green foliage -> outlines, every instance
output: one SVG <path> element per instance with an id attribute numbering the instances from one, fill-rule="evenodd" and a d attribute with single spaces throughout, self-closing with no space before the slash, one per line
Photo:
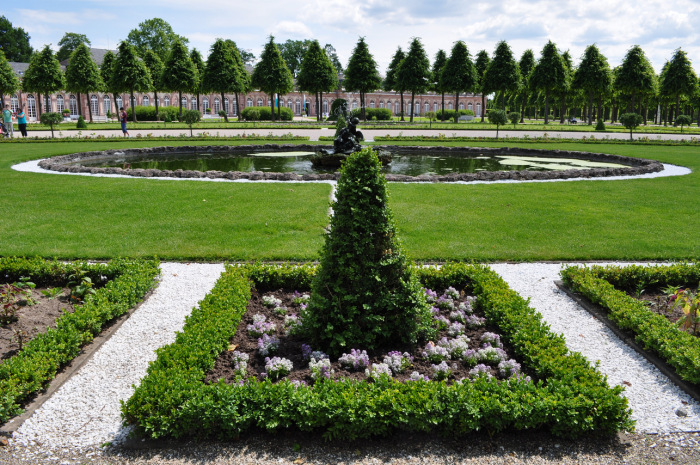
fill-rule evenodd
<path id="1" fill-rule="evenodd" d="M 182 122 L 186 123 L 189 127 L 191 132 L 191 137 L 193 136 L 192 129 L 193 124 L 198 123 L 201 119 L 201 115 L 199 111 L 195 110 L 184 110 L 182 116 Z"/>
<path id="2" fill-rule="evenodd" d="M 363 36 L 361 37 L 353 50 L 347 66 L 345 72 L 343 84 L 347 92 L 354 92 L 355 91 L 360 93 L 360 108 L 364 111 L 366 106 L 365 103 L 365 94 L 381 88 L 382 82 L 381 78 L 379 74 L 377 64 L 370 52 Z M 366 119 L 366 115 L 362 112 L 362 119 Z"/>
<path id="3" fill-rule="evenodd" d="M 152 18 L 139 23 L 138 28 L 131 30 L 127 36 L 126 42 L 133 46 L 138 54 L 142 56 L 145 51 L 150 49 L 155 52 L 162 61 L 165 62 L 171 50 L 173 44 L 177 39 L 184 44 L 189 43 L 188 38 L 175 34 L 170 24 L 166 21 L 160 18 Z"/>
<path id="4" fill-rule="evenodd" d="M 222 39 L 217 39 L 211 47 L 209 56 L 205 65 L 202 80 L 202 90 L 212 92 L 220 93 L 235 92 L 242 78 L 238 64 L 234 56 L 234 50 L 227 42 Z"/>
<path id="5" fill-rule="evenodd" d="M 646 350 L 650 350 L 656 353 L 676 370 L 677 374 L 683 379 L 693 383 L 700 383 L 700 345 L 697 337 L 681 331 L 663 316 L 652 312 L 644 303 L 626 294 L 642 287 L 648 292 L 672 285 L 683 286 L 696 284 L 700 278 L 700 264 L 678 264 L 666 266 L 611 266 L 605 267 L 595 266 L 588 268 L 571 266 L 564 269 L 561 274 L 564 282 L 569 288 L 605 309 L 610 319 L 620 328 L 633 333 L 636 341 Z"/>
<path id="6" fill-rule="evenodd" d="M 73 52 L 82 44 L 87 46 L 91 45 L 91 42 L 86 35 L 77 33 L 67 32 L 57 44 L 60 48 L 56 54 L 57 60 L 61 62 L 70 58 Z"/>
<path id="7" fill-rule="evenodd" d="M 175 40 L 171 45 L 171 49 L 167 59 L 164 64 L 164 69 L 160 81 L 164 88 L 171 91 L 177 91 L 179 94 L 179 105 L 180 115 L 182 112 L 182 93 L 192 92 L 197 89 L 198 79 L 198 73 L 196 68 L 190 57 L 189 52 L 183 42 L 179 40 Z"/>
<path id="8" fill-rule="evenodd" d="M 513 56 L 511 49 L 505 41 L 501 41 L 497 45 L 493 56 L 489 63 L 482 80 L 481 91 L 484 94 L 499 92 L 504 93 L 517 90 L 520 83 L 519 67 Z M 504 98 L 504 107 L 505 105 L 505 96 Z"/>
<path id="9" fill-rule="evenodd" d="M 330 112 L 328 119 L 329 121 L 333 121 L 337 119 L 342 115 L 344 118 L 343 112 L 343 108 L 347 109 L 347 100 L 340 98 L 333 100 L 331 105 Z"/>
<path id="10" fill-rule="evenodd" d="M 690 97 L 697 91 L 698 81 L 697 77 L 692 67 L 692 65 L 685 52 L 679 48 L 675 52 L 671 60 L 664 69 L 661 80 L 660 91 L 662 93 L 676 98 L 676 114 L 677 118 L 680 110 L 680 97 L 685 96 Z"/>
<path id="11" fill-rule="evenodd" d="M 505 111 L 501 110 L 497 110 L 491 109 L 488 114 L 488 119 L 491 124 L 495 124 L 497 127 L 497 133 L 496 137 L 498 138 L 498 133 L 500 125 L 508 124 L 508 116 Z"/>
<path id="12" fill-rule="evenodd" d="M 59 63 L 48 44 L 41 52 L 33 54 L 23 78 L 22 87 L 25 92 L 36 92 L 43 95 L 50 94 L 65 88 L 65 79 Z M 37 99 L 40 103 L 42 99 Z"/>
<path id="13" fill-rule="evenodd" d="M 164 63 L 153 50 L 148 49 L 143 52 L 141 57 L 149 72 L 152 79 L 152 90 L 156 93 L 155 98 L 156 106 L 158 106 L 158 101 L 157 92 L 162 90 L 162 76 L 164 69 Z"/>
<path id="14" fill-rule="evenodd" d="M 112 70 L 109 83 L 107 84 L 110 90 L 115 93 L 130 92 L 133 109 L 134 105 L 134 92 L 148 92 L 153 86 L 153 82 L 150 73 L 143 62 L 137 58 L 134 48 L 127 41 L 122 41 L 119 46 L 117 55 L 112 66 Z"/>
<path id="15" fill-rule="evenodd" d="M 415 343 L 429 325 L 430 311 L 417 281 L 408 268 L 394 229 L 392 215 L 387 203 L 386 183 L 376 153 L 369 147 L 349 156 L 341 169 L 330 225 L 330 230 L 321 253 L 320 266 L 312 287 L 311 301 L 302 314 L 305 332 L 315 345 L 331 355 L 336 356 L 351 348 L 361 347 L 369 351 Z"/>
<path id="16" fill-rule="evenodd" d="M 459 108 L 459 93 L 474 92 L 477 82 L 477 78 L 475 69 L 470 57 L 466 44 L 462 41 L 457 41 L 453 47 L 450 55 L 442 71 L 440 78 L 440 87 L 446 91 L 455 93 L 456 101 L 456 107 Z"/>
<path id="17" fill-rule="evenodd" d="M 387 69 L 386 75 L 382 85 L 383 90 L 388 91 L 404 92 L 406 89 L 401 87 L 397 76 L 400 64 L 405 58 L 405 54 L 400 47 L 398 47 Z"/>
<path id="18" fill-rule="evenodd" d="M 27 343 L 18 354 L 0 364 L 0 423 L 4 423 L 12 417 L 23 412 L 22 405 L 36 393 L 43 389 L 56 373 L 79 353 L 82 346 L 91 341 L 109 321 L 124 314 L 139 302 L 148 291 L 154 287 L 159 270 L 157 262 L 114 260 L 106 264 L 94 265 L 9 257 L 0 259 L 0 274 L 10 281 L 18 279 L 22 276 L 30 276 L 37 285 L 65 285 L 70 274 L 83 271 L 85 276 L 105 284 L 72 313 L 61 316 L 57 322 L 57 327 L 48 330 Z"/>
<path id="19" fill-rule="evenodd" d="M 260 58 L 254 69 L 251 82 L 252 86 L 270 95 L 271 115 L 273 110 L 271 105 L 274 105 L 274 94 L 284 95 L 291 91 L 294 87 L 292 74 L 288 68 L 278 48 L 274 42 L 274 37 L 270 35 L 268 43 L 265 46 Z M 276 119 L 273 114 L 272 119 Z"/>
<path id="20" fill-rule="evenodd" d="M 548 124 L 549 114 L 549 99 L 552 92 L 560 91 L 566 86 L 567 76 L 567 72 L 565 64 L 554 43 L 549 40 L 541 52 L 541 56 L 529 77 L 531 85 L 534 89 L 545 92 L 545 103 L 544 124 Z"/>
<path id="21" fill-rule="evenodd" d="M 87 124 L 85 120 L 82 116 L 79 116 L 79 117 L 76 124 L 76 128 L 79 129 L 87 129 Z"/>
<path id="22" fill-rule="evenodd" d="M 100 90 L 104 87 L 98 66 L 93 59 L 89 49 L 84 43 L 80 43 L 75 49 L 70 57 L 70 61 L 66 69 L 66 89 L 72 92 L 79 93 L 88 93 Z M 93 107 L 89 106 L 90 110 Z"/>
<path id="23" fill-rule="evenodd" d="M 474 111 L 466 109 L 464 110 L 452 110 L 446 109 L 444 110 L 439 110 L 435 112 L 437 119 L 443 120 L 447 120 L 459 118 L 461 116 L 474 116 Z"/>
<path id="24" fill-rule="evenodd" d="M 20 84 L 19 80 L 12 69 L 2 50 L 0 50 L 0 94 L 14 94 L 20 88 Z"/>
<path id="25" fill-rule="evenodd" d="M 301 63 L 297 80 L 297 85 L 300 90 L 305 90 L 312 93 L 325 92 L 329 92 L 336 89 L 338 85 L 337 73 L 332 63 L 317 41 L 313 40 L 308 44 L 306 52 Z"/>
<path id="26" fill-rule="evenodd" d="M 304 40 L 296 40 L 288 39 L 284 43 L 276 45 L 288 68 L 294 77 L 298 77 L 300 72 L 303 67 L 303 61 L 313 41 L 308 39 Z"/>
<path id="27" fill-rule="evenodd" d="M 604 122 L 602 118 L 599 118 L 596 125 L 595 130 L 596 131 L 606 131 L 606 127 Z"/>
<path id="28" fill-rule="evenodd" d="M 616 68 L 614 86 L 618 91 L 630 93 L 632 97 L 632 111 L 635 111 L 635 96 L 638 94 L 648 94 L 653 92 L 655 88 L 655 73 L 651 65 L 640 46 L 635 45 L 627 53 L 620 67 Z"/>
<path id="29" fill-rule="evenodd" d="M 520 120 L 520 113 L 518 112 L 512 112 L 508 113 L 508 119 L 514 127 L 517 125 Z"/>
<path id="30" fill-rule="evenodd" d="M 139 121 L 155 121 L 168 119 L 175 122 L 178 118 L 178 107 L 162 107 L 158 108 L 151 106 L 146 107 L 142 106 L 136 106 L 135 109 L 129 108 L 127 112 L 130 118 L 133 118 L 133 113 L 136 112 L 136 116 Z"/>
<path id="31" fill-rule="evenodd" d="M 387 108 L 366 108 L 365 110 L 366 116 L 368 120 L 385 121 L 391 121 L 393 117 L 392 109 Z M 353 110 L 349 113 L 349 117 L 361 117 L 361 111 L 359 108 Z"/>
<path id="32" fill-rule="evenodd" d="M 246 121 L 268 121 L 272 119 L 271 114 L 271 109 L 268 107 L 246 107 L 241 112 L 242 118 Z M 293 113 L 291 109 L 286 107 L 279 108 L 282 121 L 293 121 Z M 275 107 L 275 120 L 277 117 L 278 107 Z"/>
<path id="33" fill-rule="evenodd" d="M 283 267 L 278 272 L 269 266 L 228 267 L 211 292 L 192 313 L 175 343 L 160 349 L 145 378 L 128 401 L 121 405 L 125 422 L 136 426 L 139 434 L 154 438 L 214 437 L 234 438 L 249 430 L 282 431 L 292 429 L 322 433 L 325 439 L 342 438 L 346 440 L 387 435 L 397 431 L 434 432 L 463 437 L 474 431 L 485 430 L 492 434 L 506 429 L 521 430 L 546 429 L 558 436 L 575 437 L 591 433 L 610 435 L 632 428 L 633 422 L 621 387 L 608 388 L 605 378 L 580 355 L 569 352 L 562 338 L 550 332 L 540 316 L 495 273 L 486 267 L 449 263 L 440 269 L 419 267 L 415 271 L 427 287 L 463 286 L 477 295 L 477 304 L 485 310 L 489 324 L 495 325 L 523 362 L 542 381 L 535 383 L 517 381 L 497 382 L 481 379 L 468 383 L 420 382 L 402 383 L 384 379 L 372 383 L 353 381 L 319 381 L 313 387 L 295 386 L 285 380 L 277 384 L 249 380 L 243 385 L 205 384 L 204 377 L 219 353 L 225 350 L 245 310 L 251 285 L 263 291 L 283 287 L 305 289 L 313 275 L 313 267 Z"/>
<path id="34" fill-rule="evenodd" d="M 15 28 L 9 20 L 4 16 L 0 16 L 0 49 L 6 57 L 9 62 L 29 62 L 33 52 L 30 42 L 30 36 L 24 29 L 19 27 Z"/>
<path id="35" fill-rule="evenodd" d="M 690 116 L 688 115 L 679 115 L 675 120 L 676 124 L 681 126 L 681 133 L 683 133 L 683 126 L 688 125 L 692 124 L 692 120 Z"/>
<path id="36" fill-rule="evenodd" d="M 411 92 L 411 108 L 414 108 L 414 98 L 416 93 L 424 93 L 429 89 L 431 76 L 430 69 L 430 63 L 427 55 L 419 38 L 413 38 L 406 56 L 400 63 L 396 76 L 398 87 Z M 413 112 L 411 112 L 410 121 L 413 122 Z"/>
<path id="37" fill-rule="evenodd" d="M 633 130 L 637 128 L 641 124 L 643 120 L 641 115 L 636 113 L 625 113 L 620 115 L 619 119 L 623 126 L 630 130 L 630 140 L 632 140 L 632 134 Z"/>
<path id="38" fill-rule="evenodd" d="M 52 134 L 52 139 L 54 136 L 54 125 L 59 124 L 63 121 L 63 116 L 61 113 L 53 112 L 43 113 L 40 117 L 40 121 L 42 124 L 50 126 Z"/>

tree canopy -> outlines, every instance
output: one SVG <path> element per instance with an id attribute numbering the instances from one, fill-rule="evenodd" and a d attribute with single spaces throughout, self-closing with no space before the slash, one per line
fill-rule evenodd
<path id="1" fill-rule="evenodd" d="M 322 96 L 323 92 L 330 92 L 338 88 L 338 83 L 337 72 L 331 61 L 324 50 L 322 50 L 318 41 L 314 40 L 310 44 L 303 59 L 297 81 L 298 87 L 302 90 L 319 94 L 316 100 L 317 108 L 317 119 L 320 120 L 321 106 Z"/>
<path id="2" fill-rule="evenodd" d="M 69 32 L 64 34 L 63 38 L 58 43 L 59 49 L 56 55 L 59 62 L 66 60 L 70 57 L 72 53 L 80 44 L 91 45 L 91 41 L 83 34 Z"/>
<path id="3" fill-rule="evenodd" d="M 532 87 L 545 93 L 545 109 L 544 124 L 548 124 L 549 114 L 549 98 L 552 92 L 560 90 L 566 85 L 567 71 L 566 66 L 554 43 L 549 40 L 541 52 L 541 56 L 531 73 L 530 78 L 530 82 Z"/>
<path id="4" fill-rule="evenodd" d="M 35 92 L 43 96 L 65 89 L 65 79 L 59 63 L 50 47 L 47 44 L 42 51 L 32 56 L 28 67 L 24 75 L 22 88 L 28 92 Z M 41 113 L 41 100 L 39 97 L 39 113 Z"/>
<path id="5" fill-rule="evenodd" d="M 477 82 L 476 72 L 467 47 L 463 41 L 457 41 L 453 46 L 449 57 L 443 69 L 440 82 L 442 87 L 449 92 L 454 92 L 456 97 L 456 110 L 459 110 L 459 93 L 464 92 L 472 92 L 476 88 Z M 455 123 L 459 116 L 458 111 L 455 114 Z"/>
<path id="6" fill-rule="evenodd" d="M 187 47 L 179 40 L 175 40 L 172 44 L 169 56 L 164 65 L 164 70 L 161 76 L 161 80 L 163 87 L 169 90 L 178 92 L 179 108 L 180 115 L 182 115 L 182 94 L 196 90 L 199 77 L 197 70 L 190 57 Z"/>
<path id="7" fill-rule="evenodd" d="M 163 88 L 162 80 L 162 76 L 164 69 L 164 64 L 157 54 L 150 49 L 146 49 L 141 56 L 142 59 L 150 74 L 152 81 L 152 87 L 151 89 L 154 93 L 154 99 L 156 110 L 156 115 L 158 114 L 159 104 L 158 92 Z"/>
<path id="8" fill-rule="evenodd" d="M 270 36 L 268 41 L 263 50 L 260 60 L 255 67 L 252 76 L 252 86 L 270 95 L 270 104 L 273 120 L 275 116 L 274 110 L 275 94 L 283 95 L 293 90 L 293 77 L 284 60 L 277 46 L 274 42 L 274 37 Z"/>
<path id="9" fill-rule="evenodd" d="M 650 93 L 654 91 L 655 87 L 655 73 L 643 50 L 637 44 L 629 50 L 620 66 L 615 74 L 615 78 L 614 85 L 617 90 L 631 94 L 631 111 L 635 112 L 635 99 L 638 94 L 643 93 Z"/>
<path id="10" fill-rule="evenodd" d="M 98 67 L 93 59 L 89 48 L 83 43 L 79 43 L 73 52 L 70 56 L 70 60 L 66 68 L 66 90 L 80 94 L 93 92 L 101 90 L 104 86 Z M 92 107 L 88 105 L 89 110 L 90 122 L 93 120 Z M 79 108 L 81 104 L 79 100 Z"/>
<path id="11" fill-rule="evenodd" d="M 485 50 L 481 50 L 476 56 L 475 65 L 475 70 L 477 78 L 477 92 L 481 93 L 482 99 L 481 110 L 481 121 L 484 122 L 485 116 L 485 105 L 486 93 L 484 90 L 484 76 L 490 62 L 490 59 L 487 52 Z"/>
<path id="12" fill-rule="evenodd" d="M 587 47 L 581 59 L 581 61 L 573 76 L 572 86 L 587 93 L 589 97 L 589 111 L 588 118 L 589 124 L 592 124 L 592 108 L 594 95 L 598 96 L 600 101 L 601 95 L 609 91 L 612 81 L 612 74 L 607 60 L 605 56 L 601 54 L 597 46 L 594 44 Z"/>
<path id="13" fill-rule="evenodd" d="M 20 87 L 20 83 L 12 68 L 1 50 L 0 52 L 0 97 L 6 94 L 14 94 Z"/>
<path id="14" fill-rule="evenodd" d="M 294 78 L 296 78 L 301 69 L 301 65 L 308 49 L 312 42 L 311 40 L 293 40 L 289 39 L 283 43 L 278 45 L 281 54 L 285 61 L 289 70 L 292 74 Z"/>
<path id="15" fill-rule="evenodd" d="M 386 75 L 383 84 L 383 89 L 386 91 L 392 91 L 400 93 L 401 108 L 400 112 L 402 122 L 404 119 L 404 103 L 403 94 L 406 89 L 401 86 L 398 80 L 398 72 L 400 64 L 405 58 L 405 54 L 399 45 L 387 69 Z"/>
<path id="16" fill-rule="evenodd" d="M 32 48 L 29 41 L 30 35 L 20 27 L 14 28 L 9 20 L 4 16 L 0 16 L 0 49 L 4 54 L 6 59 L 10 62 L 29 62 L 33 52 Z"/>
<path id="17" fill-rule="evenodd" d="M 404 60 L 400 63 L 397 75 L 397 79 L 399 86 L 411 92 L 411 109 L 410 120 L 412 123 L 415 111 L 414 102 L 416 93 L 422 93 L 428 90 L 430 86 L 430 62 L 428 57 L 419 38 L 413 38 L 408 51 Z"/>
<path id="18" fill-rule="evenodd" d="M 481 92 L 487 94 L 494 92 L 501 92 L 503 109 L 505 112 L 505 92 L 517 90 L 520 83 L 519 69 L 509 45 L 505 41 L 501 41 L 497 45 L 493 56 L 484 74 Z"/>
<path id="19" fill-rule="evenodd" d="M 343 72 L 343 68 L 338 56 L 335 48 L 330 44 L 325 44 L 324 49 L 328 57 L 331 61 L 337 72 L 339 74 Z"/>
<path id="20" fill-rule="evenodd" d="M 351 92 L 356 91 L 360 93 L 361 111 L 362 120 L 366 120 L 365 105 L 365 94 L 381 88 L 382 81 L 378 71 L 377 64 L 370 52 L 363 36 L 358 41 L 349 60 L 348 65 L 345 71 L 345 79 L 343 83 L 346 90 Z"/>
<path id="21" fill-rule="evenodd" d="M 152 81 L 150 73 L 143 62 L 137 58 L 134 47 L 126 41 L 122 41 L 119 46 L 118 50 L 118 54 L 112 66 L 112 72 L 108 86 L 115 92 L 121 92 L 128 91 L 130 95 L 132 110 L 135 106 L 134 97 L 134 92 L 148 92 L 152 87 Z M 136 112 L 132 111 L 134 121 L 136 122 Z"/>
<path id="22" fill-rule="evenodd" d="M 153 50 L 164 63 L 167 59 L 171 48 L 176 39 L 186 45 L 189 41 L 187 38 L 175 34 L 170 24 L 161 18 L 153 18 L 139 23 L 138 28 L 131 30 L 127 36 L 126 41 L 132 45 L 140 56 L 147 49 Z"/>
<path id="23" fill-rule="evenodd" d="M 697 88 L 698 84 L 698 80 L 691 63 L 684 51 L 679 48 L 675 52 L 673 57 L 664 71 L 660 85 L 660 89 L 663 93 L 676 98 L 674 125 L 677 121 L 680 111 L 680 97 L 685 96 L 689 97 L 693 95 Z"/>

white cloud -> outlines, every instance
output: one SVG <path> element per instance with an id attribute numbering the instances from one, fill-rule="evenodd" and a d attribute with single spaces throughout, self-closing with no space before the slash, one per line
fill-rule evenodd
<path id="1" fill-rule="evenodd" d="M 295 21 L 281 21 L 268 30 L 269 34 L 300 39 L 309 39 L 313 38 L 312 32 L 303 22 Z"/>

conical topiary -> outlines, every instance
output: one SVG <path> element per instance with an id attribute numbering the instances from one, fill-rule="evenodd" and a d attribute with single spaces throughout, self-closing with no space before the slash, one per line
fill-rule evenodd
<path id="1" fill-rule="evenodd" d="M 369 147 L 349 156 L 341 169 L 329 232 L 321 252 L 321 261 L 312 286 L 311 300 L 302 314 L 304 331 L 315 347 L 335 356 L 353 348 L 373 351 L 381 348 L 396 349 L 416 342 L 422 332 L 428 333 L 431 314 L 420 284 L 410 268 L 396 237 L 391 212 L 387 205 L 386 182 L 376 153 Z"/>

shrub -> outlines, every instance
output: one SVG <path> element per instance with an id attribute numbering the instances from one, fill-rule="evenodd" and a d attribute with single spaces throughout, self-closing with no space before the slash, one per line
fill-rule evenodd
<path id="1" fill-rule="evenodd" d="M 602 119 L 598 119 L 595 129 L 595 131 L 606 131 L 606 127 L 604 122 Z"/>
<path id="2" fill-rule="evenodd" d="M 632 137 L 633 130 L 637 128 L 642 122 L 642 116 L 636 113 L 623 113 L 619 118 L 621 124 L 630 130 L 630 140 L 633 140 L 633 135 Z"/>
<path id="3" fill-rule="evenodd" d="M 332 121 L 336 120 L 343 115 L 343 108 L 347 108 L 347 100 L 339 98 L 333 101 L 331 105 L 330 112 L 327 120 Z"/>
<path id="4" fill-rule="evenodd" d="M 497 127 L 497 133 L 496 137 L 498 138 L 498 133 L 500 125 L 507 124 L 508 120 L 507 116 L 505 111 L 501 110 L 491 110 L 488 115 L 488 119 L 491 124 L 495 124 Z"/>
<path id="5" fill-rule="evenodd" d="M 195 110 L 183 110 L 182 121 L 188 125 L 190 129 L 191 133 L 191 138 L 193 134 L 192 130 L 192 126 L 196 123 L 200 121 L 201 115 L 199 111 Z"/>
<path id="6" fill-rule="evenodd" d="M 515 127 L 518 123 L 520 120 L 520 113 L 518 112 L 511 112 L 508 114 L 508 118 L 511 123 Z"/>
<path id="7" fill-rule="evenodd" d="M 87 129 L 87 124 L 85 120 L 82 116 L 79 116 L 76 126 L 77 129 Z"/>
<path id="8" fill-rule="evenodd" d="M 54 126 L 61 123 L 63 121 L 63 117 L 61 113 L 50 112 L 46 112 L 41 115 L 40 120 L 42 124 L 50 126 L 52 134 L 52 139 L 54 136 Z"/>
<path id="9" fill-rule="evenodd" d="M 307 308 L 302 312 L 303 328 L 313 343 L 335 357 L 352 347 L 362 347 L 369 351 L 384 347 L 395 347 L 405 344 L 416 344 L 420 331 L 427 331 L 431 317 L 430 309 L 425 300 L 425 294 L 412 272 L 397 240 L 391 212 L 387 204 L 388 198 L 385 179 L 376 153 L 369 147 L 349 156 L 342 167 L 328 235 L 322 249 L 319 269 L 312 285 L 312 294 Z"/>
<path id="10" fill-rule="evenodd" d="M 133 119 L 134 110 L 138 121 L 158 121 L 159 119 L 165 121 L 169 118 L 169 121 L 177 121 L 179 114 L 179 107 L 166 107 L 160 106 L 157 113 L 155 106 L 136 106 L 135 109 L 131 107 L 128 111 L 129 119 Z"/>
<path id="11" fill-rule="evenodd" d="M 692 121 L 691 117 L 687 115 L 679 115 L 676 119 L 675 124 L 681 126 L 681 133 L 683 133 L 683 128 L 685 125 L 689 125 L 693 122 Z"/>
<path id="12" fill-rule="evenodd" d="M 271 111 L 270 107 L 246 107 L 241 112 L 241 117 L 247 121 L 271 121 Z M 292 110 L 286 107 L 281 107 L 281 121 L 293 121 L 293 114 Z M 275 112 L 277 112 L 277 108 L 275 108 Z"/>
<path id="13" fill-rule="evenodd" d="M 460 110 L 451 110 L 447 109 L 445 110 L 438 110 L 435 114 L 437 119 L 442 121 L 443 120 L 442 116 L 444 112 L 444 120 L 446 121 L 453 120 L 457 117 L 462 116 L 473 116 L 475 115 L 474 111 L 466 109 Z"/>

